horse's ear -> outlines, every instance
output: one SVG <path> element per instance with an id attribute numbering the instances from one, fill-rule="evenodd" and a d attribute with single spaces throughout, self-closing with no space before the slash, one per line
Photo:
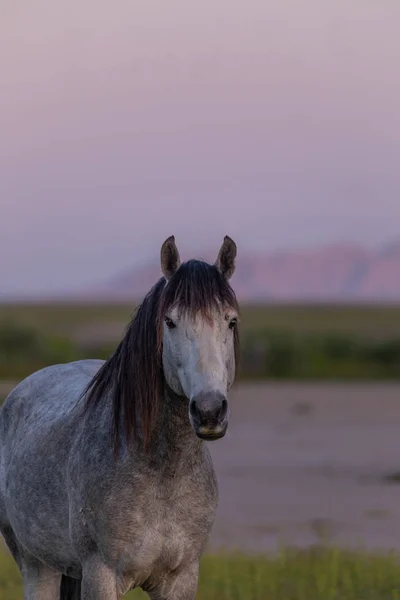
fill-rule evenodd
<path id="1" fill-rule="evenodd" d="M 237 248 L 235 243 L 229 236 L 225 236 L 223 243 L 219 251 L 217 259 L 215 264 L 219 270 L 227 279 L 231 278 L 235 270 L 235 261 L 237 253 Z"/>
<path id="2" fill-rule="evenodd" d="M 180 265 L 180 256 L 176 245 L 174 236 L 170 236 L 170 237 L 166 239 L 161 248 L 161 266 L 162 272 L 164 276 L 167 281 L 171 279 L 178 269 Z"/>

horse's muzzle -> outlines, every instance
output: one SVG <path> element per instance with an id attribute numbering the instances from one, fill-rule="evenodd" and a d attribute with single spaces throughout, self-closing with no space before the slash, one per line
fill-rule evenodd
<path id="1" fill-rule="evenodd" d="M 206 392 L 198 394 L 191 399 L 189 405 L 190 420 L 197 436 L 202 439 L 210 441 L 222 438 L 225 434 L 228 426 L 228 402 L 225 396 L 219 392 Z"/>

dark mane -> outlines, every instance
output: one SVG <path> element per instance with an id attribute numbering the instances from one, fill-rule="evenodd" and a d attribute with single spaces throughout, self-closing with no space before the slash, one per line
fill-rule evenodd
<path id="1" fill-rule="evenodd" d="M 113 409 L 113 419 L 112 423 L 114 446 L 117 451 L 120 444 L 122 424 L 128 444 L 133 441 L 139 430 L 145 445 L 149 442 L 155 425 L 163 395 L 164 385 L 164 376 L 162 366 L 162 329 L 164 314 L 173 306 L 193 317 L 200 312 L 205 318 L 210 318 L 212 310 L 221 306 L 231 307 L 239 311 L 235 294 L 227 280 L 220 272 L 217 267 L 198 260 L 191 260 L 182 264 L 166 286 L 164 277 L 157 282 L 144 299 L 127 328 L 125 335 L 112 356 L 105 362 L 86 389 L 85 411 L 87 412 L 103 401 L 107 402 L 111 400 Z M 238 332 L 235 328 L 235 357 L 237 366 L 238 342 Z"/>

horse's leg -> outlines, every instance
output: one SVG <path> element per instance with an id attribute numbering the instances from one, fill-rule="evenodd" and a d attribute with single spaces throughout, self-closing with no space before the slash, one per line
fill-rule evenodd
<path id="1" fill-rule="evenodd" d="M 163 582 L 162 586 L 148 592 L 151 600 L 195 600 L 197 589 L 199 564 L 193 564 L 184 569 L 180 569 L 178 573 L 169 577 Z"/>
<path id="2" fill-rule="evenodd" d="M 17 564 L 20 570 L 22 566 L 21 561 L 21 556 L 19 547 L 13 531 L 9 525 L 4 527 L 0 527 L 0 530 L 3 536 L 7 546 L 10 552 Z"/>
<path id="3" fill-rule="evenodd" d="M 21 558 L 21 568 L 24 590 L 24 600 L 60 600 L 60 594 L 61 574 L 51 569 L 33 557 L 25 555 L 25 552 Z"/>
<path id="4" fill-rule="evenodd" d="M 83 572 L 81 592 L 81 600 L 119 600 L 123 596 L 118 591 L 117 579 L 113 571 L 99 561 L 90 561 L 83 565 Z"/>

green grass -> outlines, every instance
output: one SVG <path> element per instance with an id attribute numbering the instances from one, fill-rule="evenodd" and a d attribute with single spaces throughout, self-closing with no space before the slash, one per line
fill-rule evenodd
<path id="1" fill-rule="evenodd" d="M 400 306 L 283 305 L 242 306 L 241 341 L 241 366 L 238 377 L 245 379 L 339 380 L 400 380 Z M 50 364 L 86 358 L 106 358 L 114 351 L 134 310 L 134 306 L 125 304 L 60 304 L 38 305 L 0 305 L 0 380 L 19 380 L 32 372 Z"/>
<path id="2" fill-rule="evenodd" d="M 269 329 L 300 333 L 334 332 L 382 338 L 389 336 L 400 336 L 400 306 L 360 305 L 293 305 L 269 305 L 241 306 L 243 330 L 248 332 Z M 67 334 L 72 326 L 78 328 L 82 324 L 103 324 L 110 321 L 120 323 L 122 327 L 128 322 L 135 308 L 134 304 L 72 304 L 54 303 L 50 304 L 25 304 L 0 305 L 0 322 L 3 318 L 33 325 L 41 330 Z"/>
<path id="3" fill-rule="evenodd" d="M 400 565 L 399 556 L 392 554 L 373 555 L 362 552 L 350 552 L 342 550 L 325 548 L 317 548 L 303 551 L 287 550 L 275 557 L 235 554 L 207 555 L 202 559 L 197 599 L 202 600 L 400 600 Z M 22 587 L 19 574 L 11 558 L 3 552 L 0 556 L 0 599 L 5 600 L 22 600 Z M 133 600 L 148 597 L 138 590 L 128 594 L 127 598 Z"/>

